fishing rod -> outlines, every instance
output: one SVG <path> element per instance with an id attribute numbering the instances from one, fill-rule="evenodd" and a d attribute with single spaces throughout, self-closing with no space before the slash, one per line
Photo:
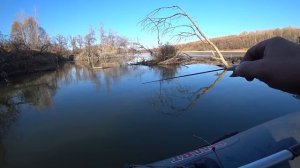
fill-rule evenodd
<path id="1" fill-rule="evenodd" d="M 145 84 L 157 82 L 168 80 L 172 80 L 173 79 L 185 77 L 197 75 L 209 73 L 223 70 L 230 71 L 234 71 L 237 65 L 234 65 L 228 68 L 221 68 L 213 70 L 206 71 L 200 72 L 189 74 L 177 76 L 168 78 L 164 78 L 162 79 L 156 80 L 145 82 L 141 83 L 144 84 Z"/>

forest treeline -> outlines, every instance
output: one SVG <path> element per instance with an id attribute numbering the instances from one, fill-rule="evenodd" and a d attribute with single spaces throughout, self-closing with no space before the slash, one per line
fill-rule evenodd
<path id="1" fill-rule="evenodd" d="M 97 28 L 90 27 L 85 35 L 66 36 L 62 35 L 50 36 L 42 26 L 40 25 L 35 17 L 20 14 L 12 24 L 9 35 L 5 35 L 0 32 L 0 81 L 11 76 L 47 70 L 53 70 L 58 68 L 60 64 L 70 60 L 91 61 L 89 60 L 104 61 L 110 60 L 113 58 L 119 58 L 123 59 L 137 52 L 150 51 L 150 53 L 159 52 L 151 55 L 158 55 L 159 61 L 163 61 L 171 57 L 176 55 L 178 49 L 187 51 L 194 50 L 212 50 L 210 44 L 203 42 L 194 42 L 177 45 L 176 47 L 169 45 L 162 45 L 157 49 L 148 49 L 139 43 L 131 42 L 126 37 L 118 35 L 115 31 L 108 31 L 101 25 Z M 300 40 L 300 28 L 286 27 L 288 28 L 251 32 L 243 32 L 238 35 L 234 35 L 210 39 L 220 50 L 246 49 L 254 45 L 259 42 L 276 36 L 280 36 L 289 40 L 296 42 Z"/>
<path id="2" fill-rule="evenodd" d="M 95 59 L 99 60 L 103 59 L 107 59 L 131 52 L 132 49 L 127 38 L 119 35 L 113 31 L 106 31 L 102 25 L 97 29 L 90 27 L 86 35 L 64 36 L 59 34 L 55 36 L 51 37 L 33 16 L 25 16 L 24 14 L 20 14 L 14 22 L 12 23 L 9 35 L 5 35 L 0 32 L 0 80 L 10 76 L 26 73 L 57 68 L 59 64 L 69 60 L 86 60 Z"/>
<path id="3" fill-rule="evenodd" d="M 85 35 L 68 36 L 64 36 L 59 34 L 55 36 L 50 37 L 41 25 L 37 22 L 37 20 L 33 17 L 20 16 L 11 26 L 11 30 L 9 35 L 4 35 L 0 33 L 0 49 L 2 53 L 5 52 L 26 51 L 30 50 L 35 51 L 42 53 L 49 52 L 57 54 L 64 57 L 67 57 L 71 55 L 91 57 L 94 56 L 98 57 L 103 54 L 112 53 L 121 53 L 127 50 L 129 42 L 126 37 L 119 36 L 116 32 L 112 31 L 106 31 L 102 25 L 97 29 L 90 27 L 88 33 Z"/>
<path id="4" fill-rule="evenodd" d="M 269 30 L 250 32 L 243 32 L 238 35 L 233 35 L 215 38 L 212 38 L 211 41 L 221 50 L 247 49 L 259 42 L 277 36 L 282 37 L 291 41 L 299 43 L 300 39 L 300 28 L 286 27 L 287 28 L 278 29 L 280 28 Z M 194 42 L 178 45 L 178 48 L 182 50 L 189 51 L 196 50 L 200 51 L 205 50 L 212 50 L 210 46 L 206 43 L 199 41 L 198 42 Z"/>

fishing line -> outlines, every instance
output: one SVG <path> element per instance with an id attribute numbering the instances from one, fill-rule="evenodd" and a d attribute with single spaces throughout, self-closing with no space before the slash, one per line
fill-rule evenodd
<path id="1" fill-rule="evenodd" d="M 225 168 L 224 167 L 216 151 L 216 150 L 215 146 L 214 146 L 206 140 L 203 138 L 199 136 L 195 135 L 193 135 L 194 137 L 208 144 L 208 147 L 209 145 L 212 149 L 212 150 L 216 157 L 218 162 L 221 167 L 221 168 Z"/>
<path id="2" fill-rule="evenodd" d="M 168 80 L 179 78 L 191 76 L 196 75 L 203 74 L 207 73 L 214 72 L 222 70 L 224 70 L 223 67 L 222 69 L 218 69 L 207 71 L 195 73 L 184 75 L 177 76 L 168 78 L 166 78 L 158 80 L 151 81 L 142 83 L 143 84 L 153 83 L 156 82 Z"/>
<path id="3" fill-rule="evenodd" d="M 173 77 L 160 79 L 161 80 L 156 80 L 152 81 L 144 82 L 141 84 L 145 84 L 157 82 L 168 80 L 179 78 L 191 76 L 203 74 L 208 73 L 219 71 L 223 70 L 226 71 L 234 71 L 236 67 L 236 65 L 233 66 L 226 69 L 222 68 L 213 70 L 206 71 L 195 73 L 183 75 Z"/>

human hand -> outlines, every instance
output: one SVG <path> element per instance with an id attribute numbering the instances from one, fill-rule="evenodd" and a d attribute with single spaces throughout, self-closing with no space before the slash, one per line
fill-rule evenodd
<path id="1" fill-rule="evenodd" d="M 256 78 L 268 84 L 271 87 L 275 88 L 292 93 L 300 93 L 300 45 L 289 41 L 279 37 L 276 37 L 259 43 L 248 50 L 241 62 L 236 68 L 231 76 L 238 76 L 246 78 L 249 82 Z"/>

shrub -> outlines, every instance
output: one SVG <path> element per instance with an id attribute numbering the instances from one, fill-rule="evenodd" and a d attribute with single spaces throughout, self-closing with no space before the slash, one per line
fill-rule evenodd
<path id="1" fill-rule="evenodd" d="M 157 50 L 156 54 L 155 55 L 155 60 L 160 61 L 164 61 L 173 57 L 177 55 L 177 50 L 175 46 L 174 45 L 166 44 L 165 45 L 161 45 Z"/>

